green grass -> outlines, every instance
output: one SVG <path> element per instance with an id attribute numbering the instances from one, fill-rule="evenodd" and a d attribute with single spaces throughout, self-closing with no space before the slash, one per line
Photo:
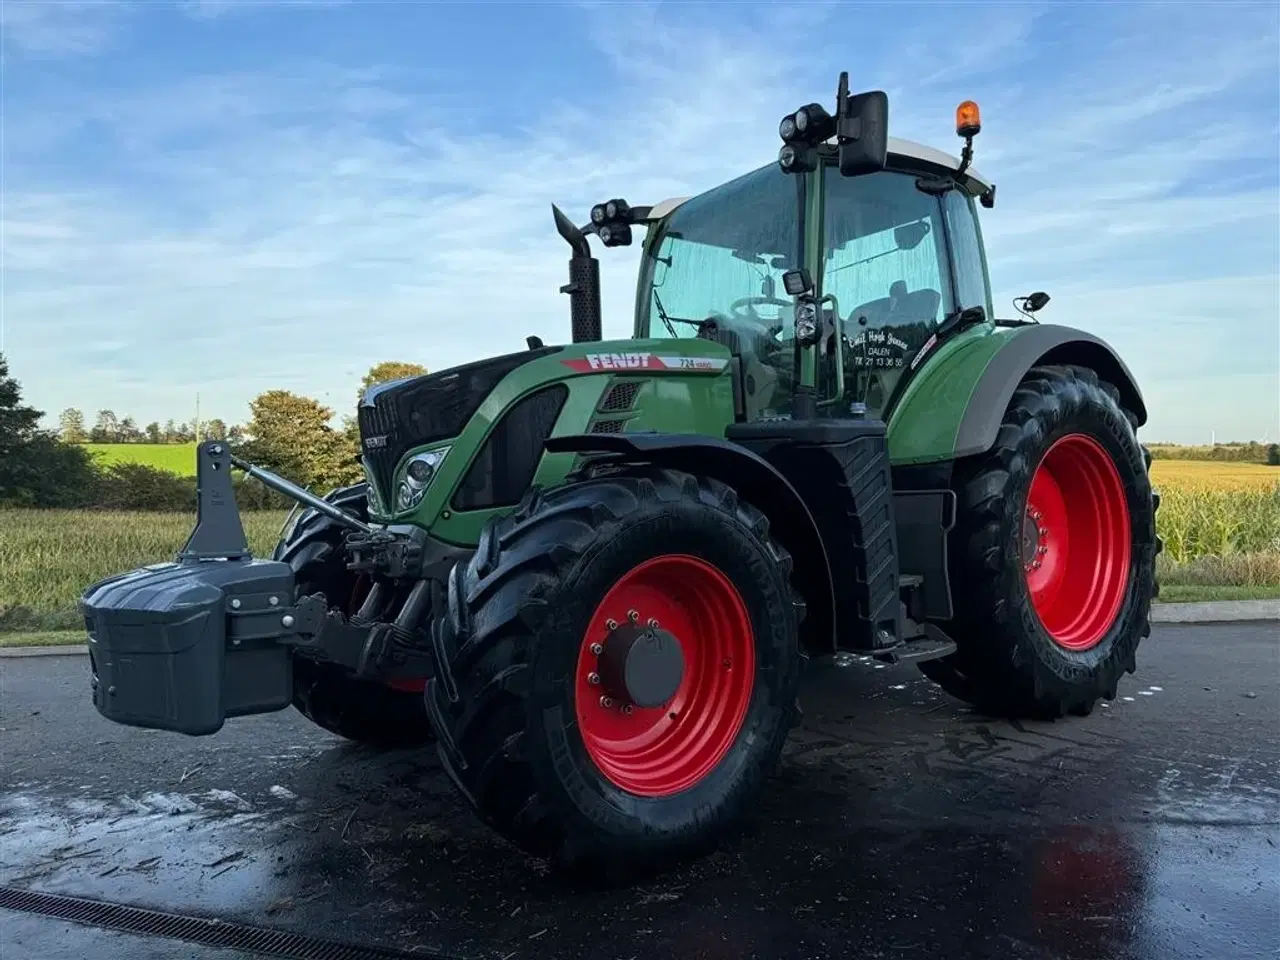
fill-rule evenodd
<path id="1" fill-rule="evenodd" d="M 195 476 L 196 445 L 191 443 L 156 444 L 142 443 L 86 443 L 85 447 L 103 465 L 118 463 L 136 463 L 171 472 L 181 476 Z"/>
<path id="2" fill-rule="evenodd" d="M 64 631 L 39 632 L 27 633 L 0 633 L 0 648 L 67 646 L 83 645 L 86 641 L 86 634 L 81 631 Z"/>
<path id="3" fill-rule="evenodd" d="M 0 633 L 75 630 L 81 625 L 75 603 L 86 587 L 102 578 L 148 564 L 171 560 L 190 534 L 195 514 L 53 510 L 49 511 L 0 509 Z M 286 511 L 247 511 L 241 516 L 254 555 L 267 557 L 274 548 Z"/>
<path id="4" fill-rule="evenodd" d="M 1160 602 L 1166 603 L 1280 599 L 1280 586 L 1200 585 L 1182 585 L 1174 584 L 1161 587 Z"/>

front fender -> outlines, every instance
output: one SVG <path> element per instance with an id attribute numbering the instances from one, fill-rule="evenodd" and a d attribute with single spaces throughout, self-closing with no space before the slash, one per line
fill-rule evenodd
<path id="1" fill-rule="evenodd" d="M 951 460 L 982 453 L 992 448 L 1007 407 L 1020 381 L 1034 365 L 1072 364 L 1090 368 L 1120 391 L 1120 404 L 1136 417 L 1136 427 L 1147 422 L 1147 408 L 1134 376 L 1108 343 L 1091 333 L 1061 325 L 1031 324 L 1017 327 L 973 330 L 940 349 L 913 380 L 889 419 L 888 436 L 890 455 L 895 466 Z"/>
<path id="2" fill-rule="evenodd" d="M 629 462 L 644 462 L 717 479 L 733 487 L 743 498 L 768 517 L 771 532 L 791 554 L 796 583 L 805 600 L 806 614 L 801 626 L 802 641 L 808 650 L 819 655 L 835 652 L 835 608 L 832 576 L 826 549 L 816 522 L 800 494 L 779 468 L 756 453 L 726 439 L 700 434 L 633 433 L 569 435 L 549 438 L 543 447 L 553 453 L 610 454 Z"/>

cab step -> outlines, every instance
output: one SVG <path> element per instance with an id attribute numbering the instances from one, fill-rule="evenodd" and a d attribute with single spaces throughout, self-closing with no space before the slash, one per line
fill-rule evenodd
<path id="1" fill-rule="evenodd" d="M 922 625 L 923 634 L 894 647 L 877 651 L 872 654 L 875 659 L 886 663 L 917 662 L 944 657 L 956 652 L 956 643 L 945 635 L 941 630 L 931 624 Z"/>

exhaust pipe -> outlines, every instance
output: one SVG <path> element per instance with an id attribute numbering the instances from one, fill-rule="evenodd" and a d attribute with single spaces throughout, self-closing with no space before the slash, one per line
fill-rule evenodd
<path id="1" fill-rule="evenodd" d="M 584 234 L 554 203 L 552 207 L 557 230 L 574 251 L 569 263 L 569 283 L 560 288 L 560 292 L 570 295 L 572 339 L 573 343 L 596 342 L 603 340 L 599 263 L 591 254 L 589 245 Z"/>

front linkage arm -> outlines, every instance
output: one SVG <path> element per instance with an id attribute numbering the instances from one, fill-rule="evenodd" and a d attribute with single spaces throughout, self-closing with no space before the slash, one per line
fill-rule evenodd
<path id="1" fill-rule="evenodd" d="M 291 481 L 233 455 L 223 441 L 206 441 L 197 450 L 197 520 L 192 534 L 175 559 L 197 578 L 201 569 L 213 569 L 205 561 L 238 561 L 246 567 L 243 588 L 226 598 L 226 638 L 233 648 L 248 640 L 270 641 L 347 667 L 358 675 L 385 680 L 413 678 L 423 675 L 425 651 L 416 651 L 415 635 L 433 603 L 432 583 L 415 577 L 411 561 L 419 547 L 409 537 L 374 527 Z M 292 578 L 293 570 L 278 561 L 254 560 L 248 545 L 231 480 L 231 468 L 238 469 L 284 495 L 351 528 L 352 567 L 376 576 L 360 609 L 349 617 L 331 606 L 322 592 L 294 599 L 294 587 L 281 597 L 280 578 Z M 394 619 L 383 619 L 401 595 L 403 599 Z M 391 584 L 375 575 L 380 573 L 403 582 Z M 261 591 L 251 585 L 260 577 L 265 589 Z"/>

